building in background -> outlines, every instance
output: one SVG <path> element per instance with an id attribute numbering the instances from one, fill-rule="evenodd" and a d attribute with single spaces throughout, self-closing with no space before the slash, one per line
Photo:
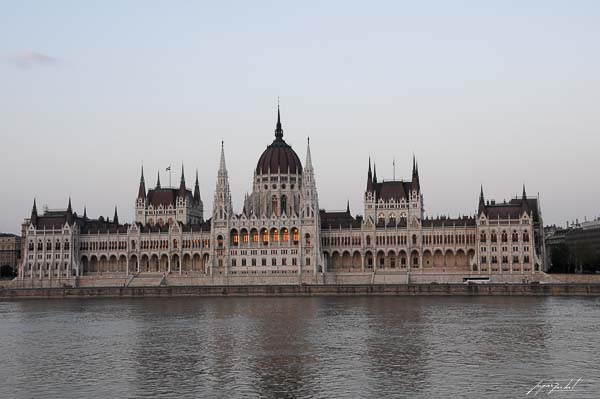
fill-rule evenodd
<path id="1" fill-rule="evenodd" d="M 550 272 L 559 273 L 593 273 L 600 272 L 600 217 L 593 220 L 580 223 L 577 221 L 567 224 L 566 228 L 554 226 L 548 226 L 545 228 L 546 242 L 549 258 L 548 266 Z"/>
<path id="2" fill-rule="evenodd" d="M 0 233 L 0 278 L 7 278 L 12 277 L 16 274 L 19 263 L 21 252 L 21 237 L 13 234 Z"/>
<path id="3" fill-rule="evenodd" d="M 116 210 L 113 218 L 89 219 L 85 209 L 81 217 L 72 210 L 70 199 L 66 210 L 48 210 L 39 215 L 34 201 L 30 218 L 25 220 L 24 256 L 19 275 L 22 279 L 66 279 L 83 276 L 155 274 L 189 276 L 253 277 L 268 283 L 270 277 L 285 277 L 298 282 L 328 282 L 324 275 L 371 275 L 375 273 L 406 274 L 449 273 L 471 275 L 530 276 L 544 269 L 544 241 L 542 217 L 538 199 L 527 196 L 524 186 L 521 197 L 502 202 L 486 201 L 481 187 L 477 212 L 468 216 L 431 218 L 425 212 L 418 165 L 413 156 L 411 181 L 378 179 L 375 164 L 368 163 L 363 216 L 353 216 L 348 205 L 344 212 L 320 210 L 315 174 L 308 141 L 304 166 L 284 137 L 280 114 L 278 110 L 274 141 L 263 151 L 254 169 L 251 193 L 245 195 L 241 211 L 233 209 L 223 142 L 214 196 L 213 209 L 208 220 L 204 218 L 197 173 L 194 192 L 187 190 L 183 168 L 179 188 L 161 187 L 159 178 L 154 189 L 146 190 L 143 168 L 135 202 L 135 223 L 120 224 Z"/>

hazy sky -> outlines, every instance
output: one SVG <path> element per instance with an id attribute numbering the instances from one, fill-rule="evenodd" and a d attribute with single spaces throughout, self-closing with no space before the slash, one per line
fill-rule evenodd
<path id="1" fill-rule="evenodd" d="M 277 99 L 280 95 L 285 137 L 304 162 L 307 136 L 310 140 L 322 209 L 344 209 L 349 198 L 353 213 L 362 213 L 368 155 L 376 162 L 378 178 L 393 178 L 392 162 L 395 156 L 397 178 L 410 178 L 413 151 L 418 159 L 426 213 L 455 215 L 476 213 L 480 183 L 488 198 L 507 199 L 520 192 L 524 182 L 530 195 L 540 194 L 545 224 L 600 215 L 600 136 L 600 1 L 388 1 L 342 1 L 337 2 L 181 1 L 148 2 L 19 1 L 3 2 L 0 14 L 0 164 L 1 171 L 0 231 L 18 232 L 36 196 L 39 207 L 65 208 L 69 194 L 77 212 L 86 204 L 89 216 L 110 215 L 117 204 L 121 221 L 131 221 L 142 161 L 146 171 L 147 186 L 154 185 L 158 169 L 164 185 L 169 181 L 164 167 L 173 164 L 173 185 L 178 183 L 181 161 L 185 164 L 188 185 L 193 185 L 194 170 L 198 167 L 206 218 L 211 212 L 221 138 L 224 142 L 235 209 L 239 213 L 244 193 L 250 190 L 253 169 L 264 148 L 273 140 Z"/>

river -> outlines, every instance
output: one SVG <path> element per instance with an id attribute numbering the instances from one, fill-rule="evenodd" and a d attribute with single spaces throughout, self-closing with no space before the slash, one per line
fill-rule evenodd
<path id="1" fill-rule="evenodd" d="M 600 387 L 600 298 L 528 297 L 276 297 L 272 298 L 164 298 L 53 300 L 20 300 L 0 302 L 0 398 L 14 398 L 220 397 L 227 398 L 263 397 L 268 398 L 386 398 L 407 397 L 424 398 L 479 397 L 496 398 L 546 396 L 561 398 L 597 397 Z M 548 395 L 549 387 L 527 393 L 541 380 L 565 382 L 580 379 L 572 391 L 556 391 Z"/>

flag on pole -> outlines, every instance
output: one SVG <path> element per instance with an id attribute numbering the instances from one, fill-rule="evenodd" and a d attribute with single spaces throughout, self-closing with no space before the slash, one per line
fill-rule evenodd
<path id="1" fill-rule="evenodd" d="M 171 169 L 171 165 L 169 165 L 166 169 L 166 171 L 170 171 Z"/>

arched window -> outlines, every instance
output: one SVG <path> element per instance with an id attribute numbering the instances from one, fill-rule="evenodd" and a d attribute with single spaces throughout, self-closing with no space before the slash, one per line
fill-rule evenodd
<path id="1" fill-rule="evenodd" d="M 413 234 L 412 239 L 412 243 L 413 245 L 417 245 L 417 236 Z"/>
<path id="2" fill-rule="evenodd" d="M 508 236 L 505 230 L 504 232 L 503 230 L 502 235 L 502 242 L 507 242 L 508 240 Z"/>
<path id="3" fill-rule="evenodd" d="M 297 244 L 299 240 L 299 235 L 298 230 L 297 228 L 293 228 L 292 231 L 292 239 L 294 242 L 294 244 Z"/>
<path id="4" fill-rule="evenodd" d="M 480 242 L 482 243 L 486 243 L 486 233 L 484 232 L 482 232 L 480 236 Z"/>
<path id="5" fill-rule="evenodd" d="M 28 249 L 31 251 L 35 250 L 34 249 L 34 244 L 32 240 L 31 242 L 30 240 Z"/>
<path id="6" fill-rule="evenodd" d="M 263 229 L 262 234 L 262 240 L 264 245 L 267 245 L 269 241 L 269 234 L 267 230 L 265 229 Z"/>
<path id="7" fill-rule="evenodd" d="M 287 228 L 283 228 L 282 231 L 282 241 L 287 242 L 289 241 L 289 234 Z"/>
<path id="8" fill-rule="evenodd" d="M 306 233 L 308 234 L 305 234 L 305 240 L 306 246 L 309 246 L 311 242 L 310 239 L 311 238 L 310 234 Z"/>
<path id="9" fill-rule="evenodd" d="M 366 243 L 367 245 L 371 245 L 371 238 L 368 234 L 366 237 Z"/>
<path id="10" fill-rule="evenodd" d="M 219 235 L 217 238 L 217 247 L 219 248 L 223 248 L 223 236 Z"/>
<path id="11" fill-rule="evenodd" d="M 274 242 L 278 242 L 279 240 L 279 233 L 278 229 L 274 228 L 276 229 L 272 229 L 272 241 Z"/>
<path id="12" fill-rule="evenodd" d="M 281 200 L 281 210 L 280 214 L 286 213 L 287 215 L 287 199 L 286 195 L 282 195 Z"/>
<path id="13" fill-rule="evenodd" d="M 252 242 L 254 243 L 258 243 L 259 239 L 259 236 L 258 231 L 254 230 L 252 232 Z"/>
<path id="14" fill-rule="evenodd" d="M 490 239 L 492 243 L 496 243 L 497 241 L 497 235 L 495 231 L 494 230 L 491 234 L 491 238 Z"/>
<path id="15" fill-rule="evenodd" d="M 233 230 L 231 234 L 231 239 L 232 245 L 237 246 L 239 243 L 239 236 L 237 230 Z"/>
<path id="16" fill-rule="evenodd" d="M 525 242 L 529 242 L 529 234 L 526 230 L 524 233 L 523 231 L 523 241 Z"/>
<path id="17" fill-rule="evenodd" d="M 378 223 L 384 223 L 385 221 L 385 215 L 382 213 L 381 212 L 378 216 Z"/>
<path id="18" fill-rule="evenodd" d="M 178 243 L 177 239 L 173 239 L 173 248 L 176 249 L 178 248 Z"/>
<path id="19" fill-rule="evenodd" d="M 276 216 L 279 216 L 278 201 L 277 197 L 278 196 L 274 195 L 272 197 L 272 208 L 273 214 L 274 212 Z"/>
<path id="20" fill-rule="evenodd" d="M 243 244 L 247 244 L 249 239 L 248 232 L 245 230 L 243 230 L 242 233 L 242 242 Z"/>

